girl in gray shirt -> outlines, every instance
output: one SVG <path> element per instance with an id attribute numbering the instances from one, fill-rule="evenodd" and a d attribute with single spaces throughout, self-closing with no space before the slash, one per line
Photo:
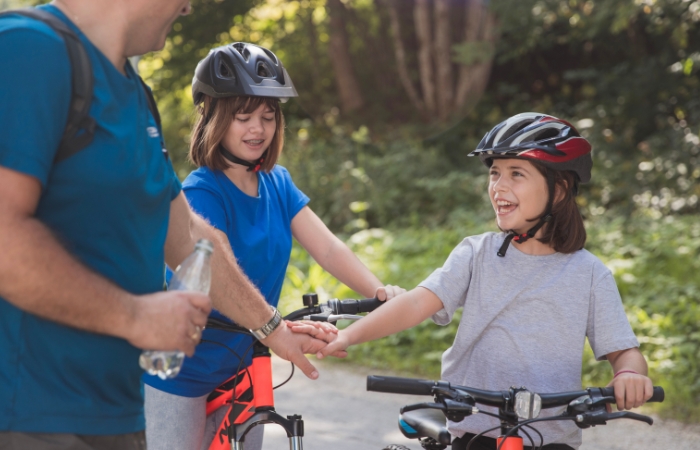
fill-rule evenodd
<path id="1" fill-rule="evenodd" d="M 430 316 L 440 326 L 449 323 L 458 307 L 464 308 L 454 343 L 442 356 L 442 378 L 454 384 L 489 390 L 502 390 L 516 385 L 540 393 L 580 390 L 582 355 L 587 337 L 597 359 L 609 361 L 615 374 L 610 384 L 614 386 L 618 410 L 640 407 L 652 394 L 652 384 L 647 375 L 647 365 L 625 314 L 613 276 L 601 261 L 583 248 L 587 234 L 575 201 L 579 182 L 589 182 L 592 163 L 590 144 L 566 121 L 538 113 L 524 113 L 509 118 L 489 131 L 472 155 L 478 155 L 490 171 L 489 195 L 501 233 L 487 233 L 466 238 L 453 250 L 442 268 L 436 270 L 416 288 L 393 299 L 386 305 L 339 333 L 337 339 L 316 356 L 323 357 L 353 345 L 387 336 L 416 325 Z M 577 448 L 581 443 L 581 431 L 571 422 L 556 421 L 537 424 L 548 450 Z M 498 420 L 478 413 L 458 423 L 448 422 L 448 428 L 455 439 L 453 449 L 463 449 L 474 434 L 499 425 Z M 541 416 L 561 414 L 562 409 L 544 410 Z M 496 448 L 494 440 L 482 448 Z"/>

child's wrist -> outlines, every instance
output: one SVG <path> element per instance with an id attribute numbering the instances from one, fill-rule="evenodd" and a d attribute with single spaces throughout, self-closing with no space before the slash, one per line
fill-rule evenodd
<path id="1" fill-rule="evenodd" d="M 614 374 L 613 379 L 617 378 L 620 375 L 626 373 L 634 374 L 639 375 L 639 373 L 633 370 L 629 369 L 625 369 L 619 371 Z"/>

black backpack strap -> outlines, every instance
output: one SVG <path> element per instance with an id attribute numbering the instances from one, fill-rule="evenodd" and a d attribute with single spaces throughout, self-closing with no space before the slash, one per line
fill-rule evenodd
<path id="1" fill-rule="evenodd" d="M 168 152 L 165 143 L 162 128 L 161 119 L 155 98 L 154 97 L 150 88 L 146 84 L 140 76 L 139 80 L 145 93 L 149 109 L 155 120 L 160 136 L 162 152 L 167 160 L 169 157 Z"/>
<path id="2" fill-rule="evenodd" d="M 83 149 L 92 141 L 96 123 L 94 119 L 88 115 L 93 94 L 93 77 L 92 68 L 89 57 L 77 34 L 66 24 L 61 19 L 50 13 L 39 9 L 27 8 L 4 11 L 0 15 L 15 14 L 25 16 L 44 23 L 51 27 L 64 41 L 71 64 L 72 80 L 72 94 L 66 126 L 54 160 L 54 164 L 63 160 Z"/>

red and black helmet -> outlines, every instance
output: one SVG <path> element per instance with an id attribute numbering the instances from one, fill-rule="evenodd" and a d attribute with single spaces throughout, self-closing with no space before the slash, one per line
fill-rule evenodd
<path id="1" fill-rule="evenodd" d="M 529 112 L 513 116 L 497 125 L 485 135 L 477 147 L 469 156 L 478 155 L 484 164 L 490 168 L 493 158 L 516 158 L 528 160 L 535 160 L 552 169 L 574 172 L 582 183 L 590 182 L 592 164 L 591 145 L 585 138 L 581 137 L 576 128 L 567 121 L 545 114 Z"/>

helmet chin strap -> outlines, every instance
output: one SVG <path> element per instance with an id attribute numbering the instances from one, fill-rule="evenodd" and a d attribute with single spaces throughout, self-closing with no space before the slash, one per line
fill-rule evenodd
<path id="1" fill-rule="evenodd" d="M 223 156 L 230 162 L 248 167 L 247 172 L 258 172 L 264 162 L 267 155 L 268 150 L 266 150 L 259 159 L 252 162 L 240 158 L 234 155 L 222 146 L 220 146 L 220 150 Z"/>
<path id="2" fill-rule="evenodd" d="M 555 185 L 554 176 L 548 171 L 547 181 L 549 192 L 547 207 L 546 207 L 545 212 L 540 218 L 537 224 L 536 224 L 525 233 L 521 234 L 517 234 L 514 230 L 510 230 L 503 243 L 497 252 L 498 257 L 504 257 L 511 241 L 521 244 L 534 237 L 541 227 L 550 221 L 553 217 L 551 212 L 553 204 Z"/>

